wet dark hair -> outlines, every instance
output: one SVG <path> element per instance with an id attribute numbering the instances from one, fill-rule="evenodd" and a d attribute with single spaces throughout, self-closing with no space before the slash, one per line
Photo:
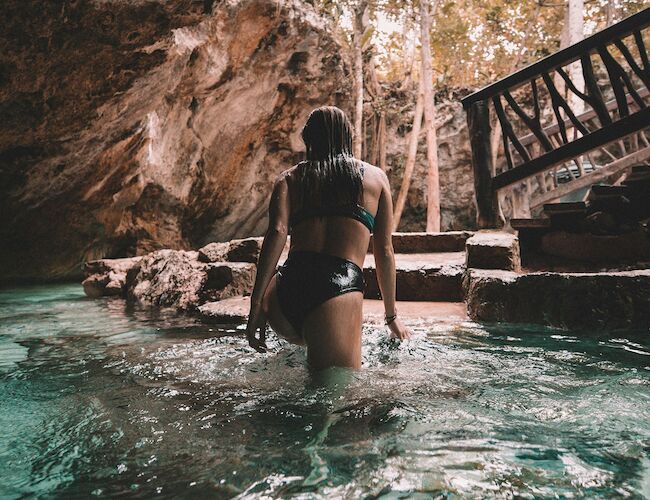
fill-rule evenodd
<path id="1" fill-rule="evenodd" d="M 350 121 L 342 110 L 333 106 L 324 106 L 315 109 L 311 112 L 302 130 L 301 135 L 306 147 L 306 160 L 297 167 L 297 175 L 300 186 L 300 207 L 318 207 L 324 205 L 338 205 L 359 203 L 363 187 L 359 163 L 352 155 L 352 131 Z"/>

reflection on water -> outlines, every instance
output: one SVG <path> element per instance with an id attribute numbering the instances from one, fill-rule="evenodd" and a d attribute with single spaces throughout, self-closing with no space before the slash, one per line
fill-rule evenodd
<path id="1" fill-rule="evenodd" d="M 414 340 L 401 345 L 387 341 L 383 330 L 364 331 L 363 371 L 333 369 L 314 377 L 306 371 L 303 351 L 274 340 L 268 354 L 251 353 L 237 326 L 218 328 L 162 313 L 154 315 L 127 309 L 121 300 L 87 300 L 78 285 L 55 285 L 0 290 L 0 498 L 36 495 L 69 497 L 108 496 L 206 496 L 219 498 L 296 497 L 396 498 L 467 497 L 650 497 L 650 332 L 622 333 L 593 332 L 588 335 L 516 326 L 483 327 L 469 322 L 455 325 L 413 324 Z"/>

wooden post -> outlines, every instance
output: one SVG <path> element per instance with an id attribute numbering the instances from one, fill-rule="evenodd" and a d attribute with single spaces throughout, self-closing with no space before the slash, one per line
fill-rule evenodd
<path id="1" fill-rule="evenodd" d="M 479 229 L 494 228 L 502 225 L 504 221 L 500 209 L 497 195 L 492 186 L 492 159 L 489 108 L 487 101 L 483 100 L 472 103 L 467 111 L 467 118 L 472 155 L 472 163 L 474 176 L 475 196 L 477 211 L 477 225 Z"/>

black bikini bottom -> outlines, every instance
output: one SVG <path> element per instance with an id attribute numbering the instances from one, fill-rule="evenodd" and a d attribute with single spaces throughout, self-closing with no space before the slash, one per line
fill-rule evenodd
<path id="1" fill-rule="evenodd" d="M 364 282 L 362 269 L 354 263 L 343 258 L 318 252 L 306 251 L 292 251 L 283 265 L 277 268 L 277 292 L 281 310 L 299 335 L 302 335 L 302 326 L 305 319 L 311 310 L 331 298 L 348 292 L 359 291 L 364 292 Z"/>

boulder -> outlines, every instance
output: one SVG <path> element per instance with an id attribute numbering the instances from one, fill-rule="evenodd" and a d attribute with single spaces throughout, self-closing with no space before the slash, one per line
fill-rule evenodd
<path id="1" fill-rule="evenodd" d="M 198 261 L 198 252 L 193 252 L 170 250 L 160 250 L 147 255 L 142 258 L 138 265 L 131 269 L 128 275 L 128 297 L 133 301 L 145 306 L 171 307 L 181 310 L 192 310 L 201 303 L 201 293 L 207 278 L 206 269 L 207 265 Z"/>
<path id="2" fill-rule="evenodd" d="M 143 306 L 167 307 L 190 312 L 207 301 L 214 301 L 238 295 L 250 294 L 254 285 L 256 266 L 250 263 L 221 262 L 217 263 L 203 263 L 198 260 L 199 252 L 168 250 L 160 250 L 143 257 L 139 263 L 130 269 L 126 279 L 129 299 Z"/>
<path id="3" fill-rule="evenodd" d="M 127 274 L 129 270 L 137 266 L 142 257 L 132 257 L 134 258 L 112 259 L 102 259 L 88 262 L 83 265 L 83 271 L 85 278 L 82 284 L 84 291 L 87 296 L 94 298 L 102 296 L 126 296 L 126 286 Z"/>
<path id="4" fill-rule="evenodd" d="M 213 242 L 206 245 L 198 250 L 198 260 L 205 263 L 218 262 L 222 262 L 226 260 L 226 256 L 228 252 L 229 248 L 229 242 Z"/>
<path id="5" fill-rule="evenodd" d="M 203 284 L 201 297 L 202 301 L 211 301 L 220 300 L 239 295 L 250 295 L 254 286 L 256 271 L 256 264 L 240 262 L 229 262 L 227 263 L 217 263 L 208 265 L 206 271 L 207 279 Z"/>
<path id="6" fill-rule="evenodd" d="M 259 237 L 251 237 L 253 238 L 235 239 L 228 242 L 216 242 L 210 243 L 199 249 L 199 261 L 207 263 L 228 261 L 233 262 L 240 262 L 257 263 L 261 249 L 263 238 Z"/>
<path id="7" fill-rule="evenodd" d="M 481 231 L 476 233 L 466 241 L 466 264 L 467 268 L 489 269 L 500 269 L 514 271 L 521 271 L 521 265 L 519 245 L 518 237 L 509 233 L 501 232 Z"/>
<path id="8" fill-rule="evenodd" d="M 510 271 L 469 269 L 465 277 L 464 284 L 468 312 L 471 318 L 478 321 L 496 322 L 533 323 L 576 330 L 600 328 L 610 329 L 625 328 L 648 328 L 650 324 L 650 270 L 590 273 L 541 273 L 519 274 Z"/>
<path id="9" fill-rule="evenodd" d="M 257 263 L 261 249 L 263 238 L 259 237 L 252 238 L 230 240 L 228 251 L 225 259 L 232 262 L 240 262 Z"/>

